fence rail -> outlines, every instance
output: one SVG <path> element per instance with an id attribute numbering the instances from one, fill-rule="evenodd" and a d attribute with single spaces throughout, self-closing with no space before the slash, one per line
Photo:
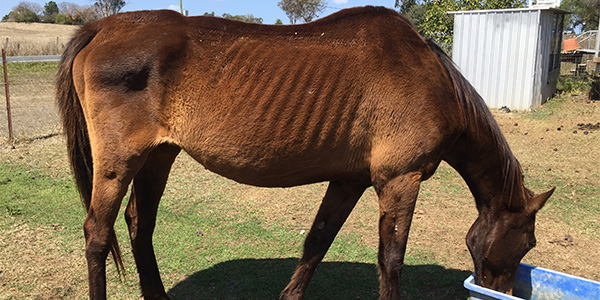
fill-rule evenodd
<path id="1" fill-rule="evenodd" d="M 59 55 L 49 55 L 45 56 L 8 56 L 7 58 L 7 62 L 9 63 L 22 62 L 47 62 L 60 61 L 61 56 Z"/>

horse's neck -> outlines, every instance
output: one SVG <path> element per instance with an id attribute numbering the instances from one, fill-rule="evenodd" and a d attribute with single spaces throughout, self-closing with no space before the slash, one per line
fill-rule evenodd
<path id="1" fill-rule="evenodd" d="M 445 160 L 456 169 L 466 182 L 475 198 L 479 211 L 483 208 L 497 208 L 502 205 L 510 209 L 517 209 L 523 203 L 515 203 L 521 198 L 516 195 L 523 192 L 522 175 L 519 163 L 510 150 L 495 121 L 494 122 L 490 115 L 486 118 L 482 118 L 476 123 L 468 127 L 462 137 L 458 139 L 446 156 Z"/>

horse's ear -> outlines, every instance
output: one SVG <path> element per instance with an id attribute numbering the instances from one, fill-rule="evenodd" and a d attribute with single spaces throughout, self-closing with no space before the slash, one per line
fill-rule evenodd
<path id="1" fill-rule="evenodd" d="M 537 195 L 531 198 L 528 204 L 528 209 L 531 213 L 535 213 L 541 209 L 545 204 L 547 200 L 548 200 L 555 190 L 556 187 L 553 187 L 553 188 L 546 192 L 542 194 Z"/>

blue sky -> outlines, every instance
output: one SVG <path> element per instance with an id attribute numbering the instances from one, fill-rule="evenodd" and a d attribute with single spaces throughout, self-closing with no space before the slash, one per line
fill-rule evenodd
<path id="1" fill-rule="evenodd" d="M 207 12 L 215 12 L 215 14 L 220 16 L 224 13 L 228 13 L 234 15 L 242 15 L 251 14 L 255 17 L 263 18 L 263 23 L 268 24 L 273 24 L 279 17 L 285 24 L 289 24 L 289 20 L 281 9 L 277 6 L 278 0 L 182 0 L 183 4 L 183 8 L 188 10 L 190 16 L 195 15 L 201 15 Z M 385 6 L 393 9 L 396 0 L 375 0 L 371 1 L 359 0 L 327 0 L 327 8 L 321 15 L 321 17 L 334 13 L 340 9 L 358 6 L 370 5 Z M 170 8 L 178 10 L 179 4 L 178 0 L 127 0 L 127 4 L 122 11 L 144 10 L 151 9 L 166 9 Z M 20 0 L 0 0 L 0 18 L 10 12 L 12 8 L 19 4 Z M 79 5 L 90 5 L 96 1 L 91 0 L 67 0 L 66 2 L 75 3 Z M 38 1 L 31 0 L 27 1 L 37 3 L 42 6 L 50 0 Z M 60 0 L 53 0 L 57 3 L 63 2 Z"/>

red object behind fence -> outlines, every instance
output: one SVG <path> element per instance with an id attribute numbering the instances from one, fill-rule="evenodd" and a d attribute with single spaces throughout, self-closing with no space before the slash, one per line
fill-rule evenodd
<path id="1" fill-rule="evenodd" d="M 572 52 L 578 49 L 580 49 L 580 47 L 576 38 L 571 38 L 573 39 L 568 39 L 563 41 L 563 48 L 562 52 Z"/>

